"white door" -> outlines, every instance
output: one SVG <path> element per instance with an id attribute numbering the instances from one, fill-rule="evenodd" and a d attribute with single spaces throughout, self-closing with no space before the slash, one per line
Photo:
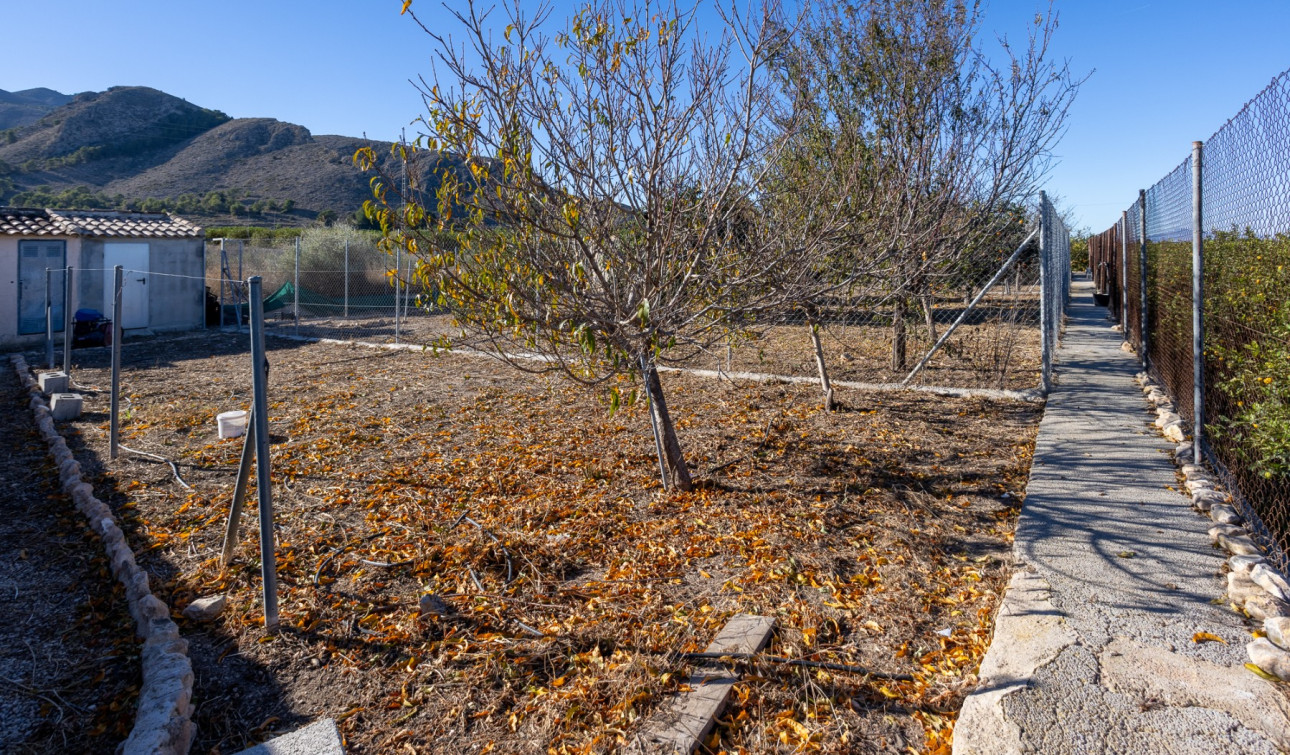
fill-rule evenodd
<path id="1" fill-rule="evenodd" d="M 149 268 L 149 247 L 147 243 L 104 243 L 105 284 L 104 289 L 104 315 L 115 320 L 117 315 L 113 313 L 113 268 L 118 265 L 124 268 L 120 325 L 124 329 L 148 328 L 148 299 L 146 287 Z"/>
<path id="2" fill-rule="evenodd" d="M 65 242 L 44 240 L 19 241 L 19 334 L 43 333 L 45 329 L 46 277 L 46 268 L 53 269 L 51 295 L 52 323 L 55 331 L 62 332 L 63 317 Z"/>

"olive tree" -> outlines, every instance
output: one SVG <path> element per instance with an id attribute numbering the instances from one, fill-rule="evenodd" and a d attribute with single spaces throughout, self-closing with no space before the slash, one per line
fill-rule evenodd
<path id="1" fill-rule="evenodd" d="M 592 0 L 557 27 L 546 3 L 530 10 L 517 1 L 501 10 L 481 11 L 472 0 L 454 11 L 459 37 L 422 26 L 435 45 L 434 80 L 420 79 L 423 133 L 408 149 L 454 156 L 455 169 L 439 172 L 434 202 L 419 203 L 378 172 L 368 210 L 386 232 L 386 244 L 399 244 L 418 259 L 418 275 L 466 330 L 490 339 L 498 355 L 523 371 L 557 371 L 585 385 L 608 385 L 616 405 L 622 380 L 644 382 L 664 483 L 687 490 L 693 484 L 666 400 L 659 365 L 679 362 L 726 341 L 732 328 L 785 303 L 782 270 L 806 264 L 821 248 L 799 233 L 790 245 L 763 211 L 771 187 L 765 178 L 793 129 L 792 104 L 783 102 L 770 67 L 790 37 L 776 7 L 766 4 L 744 13 L 718 7 L 719 27 L 700 30 L 696 13 L 651 0 Z M 380 171 L 373 152 L 356 155 L 363 167 Z"/>

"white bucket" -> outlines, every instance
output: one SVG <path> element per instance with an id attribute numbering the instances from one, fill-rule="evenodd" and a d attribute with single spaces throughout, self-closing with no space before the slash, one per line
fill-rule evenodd
<path id="1" fill-rule="evenodd" d="M 223 439 L 239 437 L 246 433 L 248 422 L 248 412 L 239 410 L 221 413 L 216 416 L 217 421 L 219 438 Z"/>

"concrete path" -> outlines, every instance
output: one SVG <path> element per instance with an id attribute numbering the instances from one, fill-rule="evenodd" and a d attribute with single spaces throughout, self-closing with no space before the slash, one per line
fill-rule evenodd
<path id="1" fill-rule="evenodd" d="M 1150 425 L 1155 416 L 1135 383 L 1136 357 L 1120 349 L 1121 335 L 1111 330 L 1105 311 L 1092 303 L 1090 283 L 1077 282 L 1052 392 L 1039 430 L 1032 472 L 1016 533 L 1014 574 L 997 618 L 994 639 L 980 670 L 981 684 L 967 699 L 956 727 L 954 753 L 1273 753 L 1290 749 L 1290 706 L 1284 693 L 1244 668 L 1250 631 L 1225 602 L 1224 553 L 1212 547 L 1206 530 L 1211 524 L 1191 509 L 1187 498 L 1169 487 L 1179 487 L 1169 452 L 1172 448 Z M 1192 642 L 1196 632 L 1210 632 L 1228 642 Z"/>

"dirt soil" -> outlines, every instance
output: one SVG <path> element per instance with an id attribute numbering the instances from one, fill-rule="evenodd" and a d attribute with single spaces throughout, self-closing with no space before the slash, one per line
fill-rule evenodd
<path id="1" fill-rule="evenodd" d="M 738 383 L 670 372 L 663 381 L 699 489 L 679 492 L 661 490 L 647 412 L 638 404 L 610 413 L 605 395 L 513 370 L 485 357 L 270 340 L 270 429 L 282 631 L 264 632 L 254 488 L 232 566 L 222 574 L 218 562 L 242 440 L 218 440 L 214 415 L 249 405 L 250 373 L 246 336 L 212 334 L 125 343 L 123 444 L 176 461 L 189 490 L 178 484 L 168 465 L 131 453 L 108 460 L 106 392 L 92 393 L 68 437 L 103 499 L 127 516 L 128 536 L 176 614 L 196 596 L 224 593 L 231 608 L 209 625 L 180 620 L 196 672 L 197 752 L 232 752 L 322 716 L 334 717 L 352 752 L 604 752 L 622 749 L 683 682 L 688 667 L 677 653 L 703 650 L 729 618 L 744 611 L 776 617 L 775 655 L 865 667 L 877 675 L 753 662 L 707 748 L 712 752 L 948 752 L 954 719 L 990 637 L 1041 409 L 1032 403 L 839 390 L 840 412 L 822 414 L 814 385 Z M 74 377 L 83 385 L 108 386 L 107 352 L 88 349 L 77 353 Z"/>
<path id="2" fill-rule="evenodd" d="M 6 358 L 0 371 L 0 389 L 6 408 L 0 415 L 0 594 L 5 599 L 4 616 L 0 621 L 0 753 L 112 753 L 132 728 L 140 681 L 139 647 L 126 606 L 125 592 L 111 576 L 101 542 L 58 486 L 58 475 L 27 405 L 27 396 Z"/>

